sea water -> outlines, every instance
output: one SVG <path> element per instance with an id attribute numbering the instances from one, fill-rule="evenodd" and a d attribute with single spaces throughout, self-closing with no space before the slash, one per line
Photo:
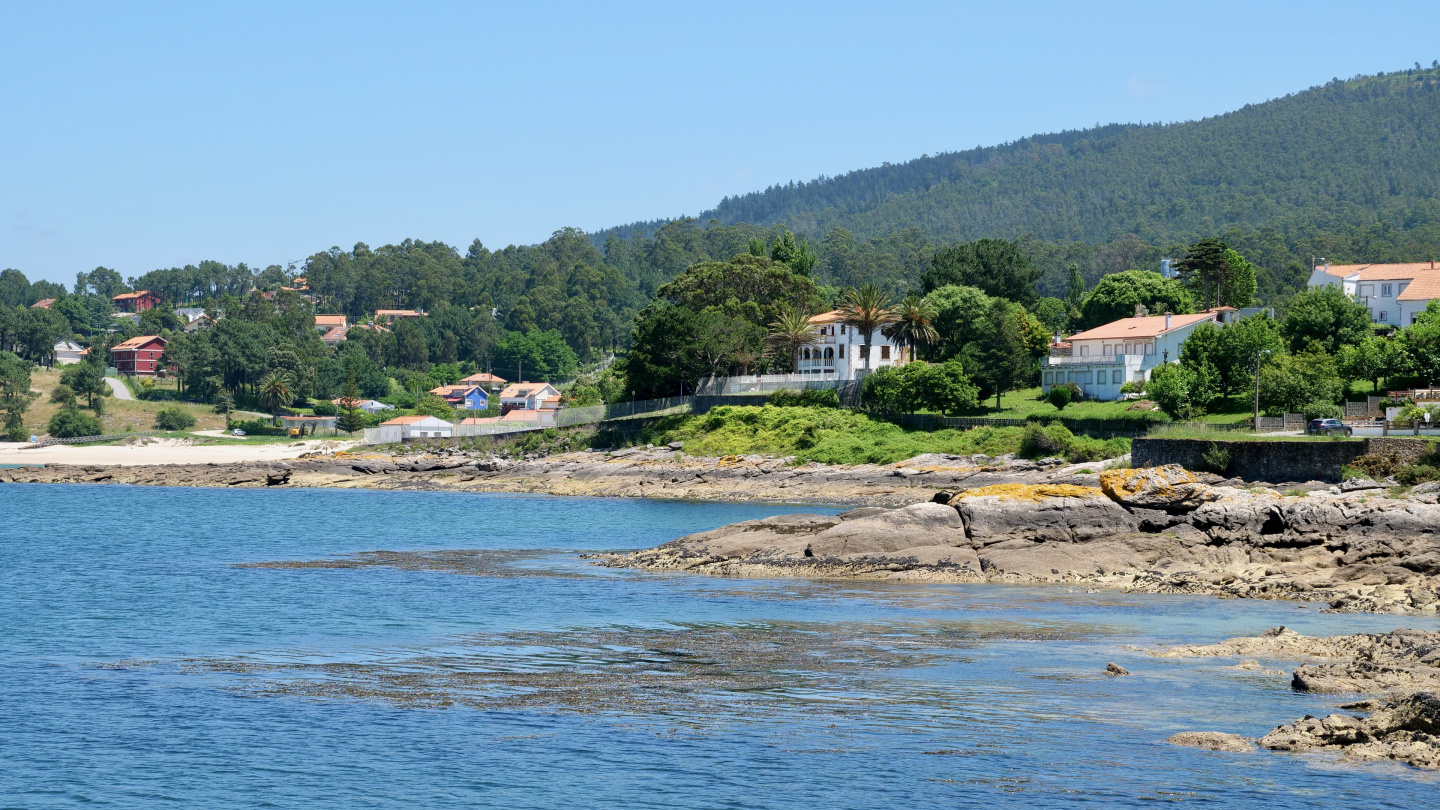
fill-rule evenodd
<path id="1" fill-rule="evenodd" d="M 1158 802 L 1260 807 L 1414 807 L 1431 805 L 1440 785 L 1431 774 L 1392 764 L 1356 764 L 1332 755 L 1207 753 L 1162 742 L 1178 730 L 1218 730 L 1255 736 L 1307 714 L 1327 714 L 1345 698 L 1292 693 L 1283 661 L 1241 670 L 1230 659 L 1159 659 L 1146 651 L 1178 642 L 1212 642 L 1282 624 L 1311 635 L 1437 626 L 1432 619 L 1323 613 L 1318 605 L 1045 588 L 727 579 L 602 568 L 581 554 L 646 547 L 727 523 L 814 507 L 414 492 L 0 485 L 0 805 L 8 807 L 537 807 L 710 808 L 1134 806 Z M 1104 675 L 1110 660 L 1131 670 L 1129 678 Z"/>

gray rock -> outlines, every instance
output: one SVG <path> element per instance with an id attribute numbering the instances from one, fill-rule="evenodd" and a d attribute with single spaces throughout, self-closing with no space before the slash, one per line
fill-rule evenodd
<path id="1" fill-rule="evenodd" d="M 1169 744 L 1215 751 L 1244 753 L 1254 751 L 1256 746 L 1251 739 L 1239 735 L 1213 731 L 1180 732 L 1166 739 Z"/>
<path id="2" fill-rule="evenodd" d="M 1364 761 L 1392 760 L 1427 769 L 1440 768 L 1440 712 L 1440 698 L 1429 692 L 1421 692 L 1388 701 L 1366 719 L 1337 713 L 1324 718 L 1307 716 L 1293 723 L 1279 726 L 1259 740 L 1260 746 L 1272 750 L 1298 752 L 1317 750 L 1340 750 L 1348 757 Z"/>
<path id="3" fill-rule="evenodd" d="M 1380 489 L 1386 488 L 1386 485 L 1370 478 L 1351 478 L 1342 482 L 1339 487 L 1342 493 L 1347 493 L 1365 490 Z"/>
<path id="4" fill-rule="evenodd" d="M 1128 670 L 1113 662 L 1110 662 L 1106 664 L 1105 673 L 1110 676 L 1127 676 L 1131 674 Z"/>

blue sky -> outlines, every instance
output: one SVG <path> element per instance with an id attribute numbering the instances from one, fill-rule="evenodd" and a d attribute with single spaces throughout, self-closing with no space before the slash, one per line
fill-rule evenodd
<path id="1" fill-rule="evenodd" d="M 412 237 L 466 246 L 476 237 L 492 248 L 540 241 L 564 225 L 592 230 L 642 219 L 698 213 L 727 194 L 1044 132 L 1118 121 L 1175 121 L 1213 115 L 1340 77 L 1398 69 L 1440 58 L 1440 3 L 1074 4 L 810 3 L 638 4 L 480 3 L 86 4 L 0 2 L 0 265 L 59 282 L 101 264 L 128 276 L 209 258 L 260 265 L 293 261 L 333 245 L 382 244 Z"/>

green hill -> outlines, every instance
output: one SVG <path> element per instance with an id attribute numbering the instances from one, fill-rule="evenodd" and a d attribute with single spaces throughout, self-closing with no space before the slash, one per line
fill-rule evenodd
<path id="1" fill-rule="evenodd" d="M 1149 243 L 1191 240 L 1233 226 L 1306 226 L 1328 231 L 1378 220 L 1405 229 L 1437 220 L 1436 193 L 1440 188 L 1440 70 L 1428 68 L 1339 81 L 1202 120 L 1164 125 L 1116 125 L 1030 137 L 1008 144 L 932 156 L 727 198 L 697 217 L 702 222 L 780 224 L 816 238 L 839 226 L 864 239 L 915 226 L 939 240 L 1031 236 L 1040 239 L 1104 243 L 1130 233 Z"/>

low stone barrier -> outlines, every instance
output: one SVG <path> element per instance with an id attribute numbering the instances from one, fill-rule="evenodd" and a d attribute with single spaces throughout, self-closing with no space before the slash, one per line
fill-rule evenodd
<path id="1" fill-rule="evenodd" d="M 1413 463 L 1432 451 L 1434 444 L 1423 440 L 1388 437 L 1355 440 L 1305 441 L 1281 441 L 1139 438 L 1132 442 L 1132 464 L 1136 467 L 1153 467 L 1174 463 L 1191 470 L 1215 472 L 1251 481 L 1278 482 L 1300 482 L 1314 480 L 1337 482 L 1341 480 L 1341 469 L 1362 455 L 1395 453 L 1403 464 Z M 1206 457 L 1214 448 L 1228 453 L 1228 467 L 1220 471 Z"/>

